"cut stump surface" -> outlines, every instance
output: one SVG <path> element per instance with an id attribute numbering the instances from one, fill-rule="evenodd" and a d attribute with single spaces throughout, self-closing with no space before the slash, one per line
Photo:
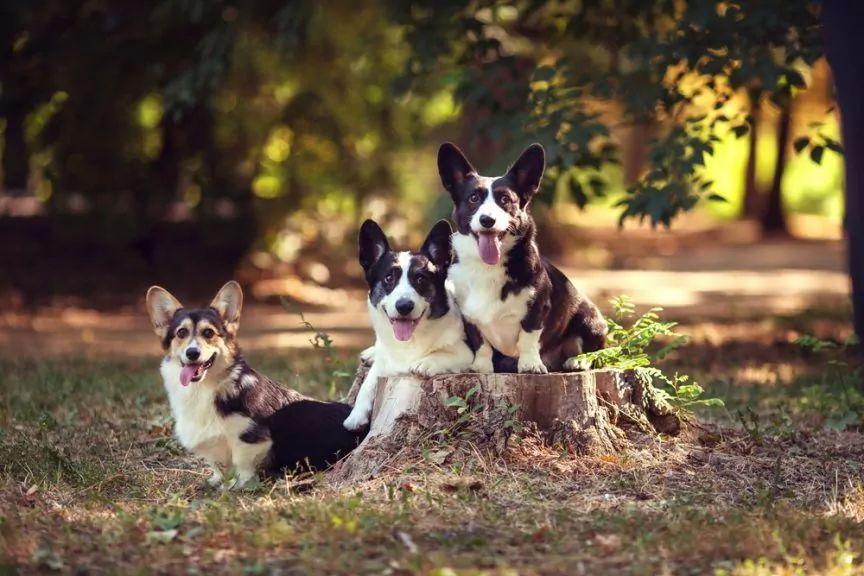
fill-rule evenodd
<path id="1" fill-rule="evenodd" d="M 330 476 L 335 481 L 355 481 L 373 477 L 390 468 L 397 468 L 402 457 L 425 441 L 452 435 L 469 439 L 477 445 L 494 450 L 502 450 L 513 431 L 524 426 L 533 427 L 552 443 L 562 443 L 577 454 L 602 454 L 620 450 L 625 437 L 618 424 L 631 424 L 646 432 L 677 433 L 681 422 L 645 378 L 632 371 L 604 369 L 574 373 L 532 374 L 450 374 L 431 377 L 399 376 L 378 379 L 369 434 L 361 445 L 333 469 Z M 347 400 L 351 403 L 367 369 L 361 366 Z"/>

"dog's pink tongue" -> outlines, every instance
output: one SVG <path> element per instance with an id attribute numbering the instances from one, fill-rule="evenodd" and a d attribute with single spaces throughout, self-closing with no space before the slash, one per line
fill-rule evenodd
<path id="1" fill-rule="evenodd" d="M 487 265 L 497 265 L 501 257 L 500 244 L 500 240 L 497 234 L 493 233 L 480 233 L 478 236 L 478 245 L 481 258 Z"/>
<path id="2" fill-rule="evenodd" d="M 408 341 L 414 333 L 415 323 L 413 320 L 403 319 L 397 319 L 392 321 L 395 336 L 398 341 Z"/>
<path id="3" fill-rule="evenodd" d="M 195 375 L 197 371 L 197 366 L 193 365 L 183 366 L 180 373 L 180 381 L 183 386 L 188 386 L 192 379 Z"/>

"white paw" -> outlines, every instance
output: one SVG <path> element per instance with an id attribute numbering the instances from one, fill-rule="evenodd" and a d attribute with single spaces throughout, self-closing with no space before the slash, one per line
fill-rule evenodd
<path id="1" fill-rule="evenodd" d="M 207 483 L 210 487 L 215 488 L 219 487 L 223 481 L 223 477 L 221 473 L 218 469 L 214 469 L 212 475 L 207 479 Z"/>
<path id="2" fill-rule="evenodd" d="M 368 366 L 372 365 L 374 361 L 374 357 L 375 347 L 371 346 L 361 352 L 359 356 L 361 363 Z"/>
<path id="3" fill-rule="evenodd" d="M 529 373 L 542 374 L 549 373 L 541 358 L 538 356 L 531 356 L 521 357 L 518 359 L 517 368 L 519 373 Z"/>
<path id="4" fill-rule="evenodd" d="M 344 428 L 351 431 L 357 431 L 367 426 L 369 422 L 369 417 L 371 410 L 361 409 L 355 406 L 355 407 L 343 423 Z"/>
<path id="5" fill-rule="evenodd" d="M 449 366 L 433 358 L 426 358 L 415 363 L 410 369 L 411 373 L 417 376 L 424 377 L 447 373 L 454 373 L 462 371 Z"/>
<path id="6" fill-rule="evenodd" d="M 586 359 L 579 359 L 576 357 L 571 357 L 564 362 L 563 366 L 563 370 L 569 372 L 577 372 L 586 371 L 591 369 L 591 362 Z"/>
<path id="7" fill-rule="evenodd" d="M 479 358 L 475 358 L 475 359 L 470 368 L 470 371 L 481 374 L 490 373 L 494 373 L 494 367 L 493 362 L 491 357 Z"/>

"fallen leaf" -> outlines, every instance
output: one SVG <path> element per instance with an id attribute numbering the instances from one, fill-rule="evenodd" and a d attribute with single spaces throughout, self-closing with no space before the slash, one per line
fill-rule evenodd
<path id="1" fill-rule="evenodd" d="M 411 554 L 418 554 L 419 550 L 416 544 L 413 540 L 409 533 L 400 530 L 395 532 L 397 537 Z"/>
<path id="2" fill-rule="evenodd" d="M 178 532 L 175 528 L 168 530 L 159 530 L 147 532 L 146 537 L 146 541 L 148 544 L 159 543 L 159 544 L 171 542 L 177 536 Z"/>
<path id="3" fill-rule="evenodd" d="M 612 552 L 618 550 L 622 545 L 622 540 L 620 536 L 615 534 L 597 534 L 594 539 L 595 544 L 607 552 Z"/>

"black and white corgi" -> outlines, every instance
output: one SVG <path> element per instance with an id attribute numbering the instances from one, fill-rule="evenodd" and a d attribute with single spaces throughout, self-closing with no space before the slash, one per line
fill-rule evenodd
<path id="1" fill-rule="evenodd" d="M 528 147 L 506 173 L 499 177 L 481 177 L 457 146 L 446 142 L 438 151 L 438 167 L 441 181 L 454 202 L 453 218 L 457 229 L 453 237 L 455 259 L 449 271 L 457 303 L 464 317 L 478 328 L 484 340 L 477 354 L 477 365 L 491 372 L 493 348 L 504 355 L 517 358 L 517 372 L 538 373 L 576 368 L 566 364 L 568 359 L 580 353 L 600 349 L 605 345 L 606 323 L 598 308 L 572 285 L 565 275 L 540 255 L 536 242 L 536 227 L 528 209 L 531 200 L 538 190 L 545 167 L 545 152 L 538 143 Z"/>
<path id="2" fill-rule="evenodd" d="M 376 337 L 374 347 L 363 352 L 364 360 L 373 362 L 358 392 L 353 411 L 343 424 L 351 431 L 367 426 L 371 414 L 376 381 L 380 377 L 409 373 L 422 376 L 468 371 L 473 366 L 474 354 L 466 330 L 447 281 L 448 271 L 452 258 L 451 226 L 443 220 L 434 225 L 419 252 L 392 251 L 385 235 L 376 222 L 367 219 L 362 225 L 359 236 L 359 258 L 369 288 L 367 305 Z"/>
<path id="3" fill-rule="evenodd" d="M 223 474 L 233 465 L 236 473 L 230 488 L 241 488 L 257 477 L 257 472 L 273 473 L 286 469 L 294 470 L 323 469 L 351 451 L 365 435 L 346 431 L 341 424 L 352 408 L 343 403 L 315 401 L 277 383 L 253 370 L 242 357 L 236 340 L 243 299 L 240 285 L 232 280 L 223 286 L 207 308 L 187 309 L 165 289 L 155 286 L 149 289 L 146 299 L 150 319 L 166 353 L 160 368 L 175 424 L 175 435 L 184 447 L 205 460 L 214 470 L 208 482 L 214 487 L 223 484 Z"/>

